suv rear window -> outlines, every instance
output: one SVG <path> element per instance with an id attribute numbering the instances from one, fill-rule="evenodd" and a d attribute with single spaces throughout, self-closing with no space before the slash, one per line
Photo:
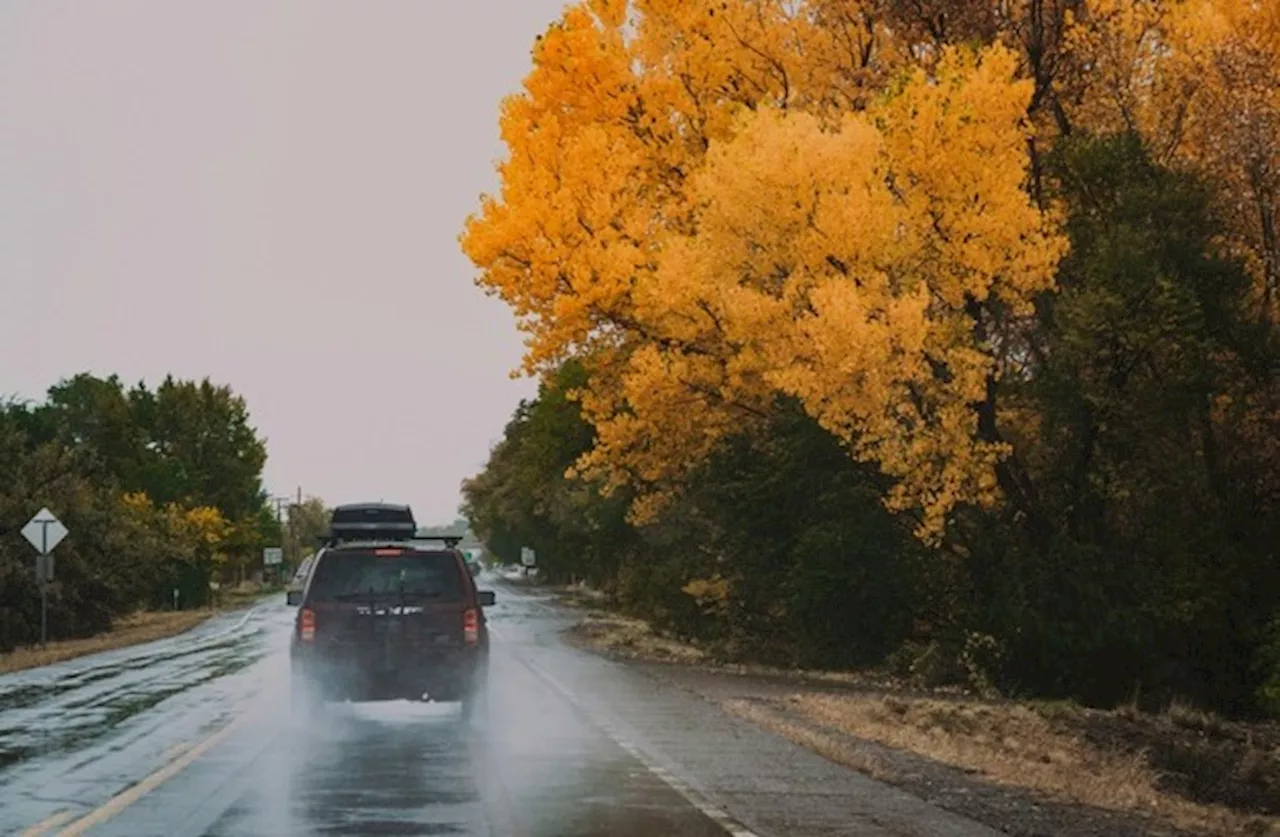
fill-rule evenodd
<path id="1" fill-rule="evenodd" d="M 453 553 L 387 549 L 383 550 L 338 550 L 326 553 L 315 567 L 308 599 L 315 602 L 359 602 L 364 600 L 395 601 L 402 595 L 407 602 L 437 601 L 456 602 L 464 599 L 464 588 Z"/>

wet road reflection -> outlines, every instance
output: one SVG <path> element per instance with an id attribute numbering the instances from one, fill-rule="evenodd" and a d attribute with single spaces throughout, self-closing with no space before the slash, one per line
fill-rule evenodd
<path id="1" fill-rule="evenodd" d="M 186 697 L 159 699 L 139 714 L 147 720 L 152 750 L 164 746 L 165 760 L 129 759 L 127 750 L 111 756 L 112 735 L 101 732 L 93 747 L 113 769 L 82 778 L 90 759 L 83 752 L 35 762 L 23 769 L 0 772 L 0 781 L 16 776 L 15 794 L 0 786 L 0 807 L 21 814 L 24 827 L 54 813 L 48 833 L 180 837 L 262 837 L 266 835 L 505 835 L 520 837 L 643 836 L 718 837 L 725 832 L 603 730 L 525 662 L 525 652 L 556 632 L 543 605 L 514 595 L 491 613 L 496 632 L 492 649 L 488 707 L 468 722 L 455 704 L 374 703 L 330 705 L 318 719 L 294 716 L 289 695 L 286 611 L 268 613 L 244 647 L 267 656 L 224 680 L 202 685 L 194 671 Z M 209 728 L 197 732 L 182 711 L 211 702 L 205 693 L 214 696 L 239 723 L 205 749 Z M 197 751 L 182 768 L 124 802 L 110 797 L 145 777 L 188 749 Z M 160 689 L 178 663 L 162 654 L 152 674 Z M 225 663 L 221 647 L 207 659 L 210 669 Z M 29 711 L 43 713 L 44 701 L 33 700 Z"/>
<path id="2" fill-rule="evenodd" d="M 259 778 L 203 833 L 218 836 L 279 834 L 420 835 L 525 835 L 547 837 L 682 835 L 701 837 L 725 833 L 599 729 L 592 726 L 511 655 L 499 650 L 494 654 L 491 704 L 487 719 L 466 723 L 452 705 L 374 704 L 333 706 L 318 726 L 294 727 L 285 745 L 271 749 L 272 755 L 251 766 Z"/>

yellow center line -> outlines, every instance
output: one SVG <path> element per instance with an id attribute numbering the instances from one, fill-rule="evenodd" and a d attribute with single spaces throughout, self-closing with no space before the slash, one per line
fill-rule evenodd
<path id="1" fill-rule="evenodd" d="M 39 837 L 50 830 L 71 820 L 75 815 L 74 810 L 67 809 L 56 813 L 48 817 L 36 824 L 21 832 L 20 837 Z"/>
<path id="2" fill-rule="evenodd" d="M 60 832 L 58 837 L 74 837 L 85 833 L 88 829 L 101 825 L 129 807 L 150 792 L 174 777 L 227 737 L 249 717 L 242 715 L 141 781 L 114 796 L 101 806 L 82 817 Z"/>

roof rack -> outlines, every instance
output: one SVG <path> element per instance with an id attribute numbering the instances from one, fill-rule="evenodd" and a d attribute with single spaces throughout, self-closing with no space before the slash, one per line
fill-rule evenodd
<path id="1" fill-rule="evenodd" d="M 401 541 L 410 540 L 415 536 L 416 528 L 412 523 L 404 524 L 388 522 L 377 522 L 375 523 L 343 523 L 331 525 L 330 532 L 318 538 L 322 546 L 330 546 L 343 541 L 365 541 L 378 540 Z"/>
<path id="2" fill-rule="evenodd" d="M 461 535 L 419 535 L 413 532 L 406 533 L 403 529 L 394 530 L 386 526 L 376 528 L 359 529 L 342 527 L 343 532 L 331 532 L 316 538 L 321 547 L 333 547 L 343 543 L 400 542 L 425 542 L 442 541 L 448 549 L 453 549 L 464 539 Z"/>
<path id="3" fill-rule="evenodd" d="M 354 503 L 338 506 L 332 511 L 329 534 L 320 536 L 319 541 L 322 546 L 332 546 L 345 541 L 364 541 L 377 540 L 398 541 L 409 540 L 416 534 L 417 528 L 410 506 L 380 503 Z"/>

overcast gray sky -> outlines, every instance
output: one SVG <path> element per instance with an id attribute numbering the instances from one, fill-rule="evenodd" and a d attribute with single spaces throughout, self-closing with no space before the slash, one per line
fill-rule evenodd
<path id="1" fill-rule="evenodd" d="M 534 385 L 506 377 L 519 360 L 522 345 L 508 309 L 473 287 L 473 269 L 459 251 L 456 236 L 481 192 L 496 189 L 499 102 L 527 73 L 531 42 L 561 11 L 564 0 L 208 0 L 204 2 L 3 0 L 0 17 L 0 393 L 39 398 L 56 380 L 83 371 L 157 383 L 166 373 L 227 383 L 246 397 L 256 426 L 268 440 L 267 482 L 275 493 L 292 493 L 298 486 L 331 502 L 381 498 L 412 503 L 423 522 L 453 519 L 461 479 L 480 468 L 514 406 Z"/>

